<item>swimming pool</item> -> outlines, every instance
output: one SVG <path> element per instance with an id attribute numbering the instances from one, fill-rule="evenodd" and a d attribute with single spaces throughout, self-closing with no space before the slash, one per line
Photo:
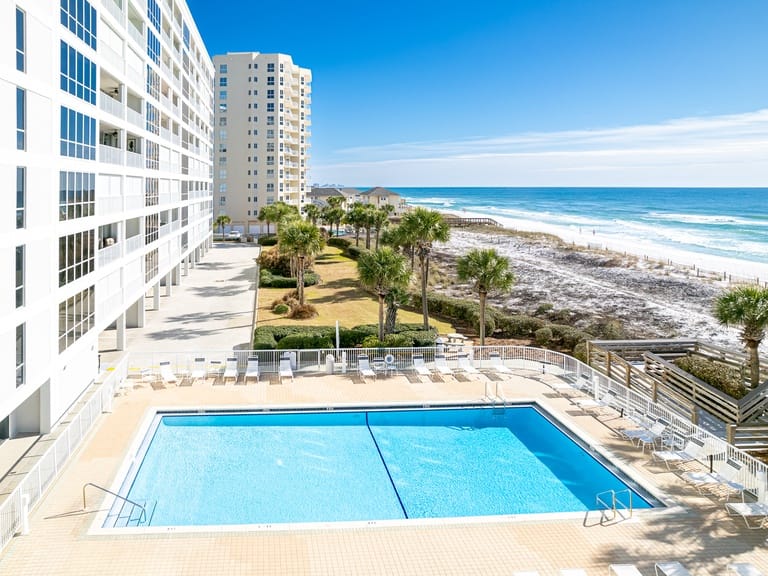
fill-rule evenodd
<path id="1" fill-rule="evenodd" d="M 267 413 L 158 414 L 149 430 L 133 466 L 121 484 L 120 494 L 146 508 L 146 517 L 123 501 L 116 501 L 102 526 L 196 526 L 364 521 L 577 512 L 596 509 L 595 497 L 598 492 L 633 490 L 633 508 L 647 508 L 659 503 L 569 436 L 553 418 L 531 405 L 500 408 L 460 408 Z"/>

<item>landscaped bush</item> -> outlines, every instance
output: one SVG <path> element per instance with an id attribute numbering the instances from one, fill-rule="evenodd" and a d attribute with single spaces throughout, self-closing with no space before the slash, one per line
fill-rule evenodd
<path id="1" fill-rule="evenodd" d="M 381 342 L 376 335 L 370 335 L 365 337 L 361 344 L 361 348 L 375 348 L 384 347 L 384 343 Z"/>
<path id="2" fill-rule="evenodd" d="M 498 336 L 504 338 L 530 338 L 534 337 L 537 330 L 546 326 L 547 322 L 541 319 L 535 317 L 524 315 L 507 315 L 499 314 L 496 318 L 496 327 L 498 332 Z"/>
<path id="3" fill-rule="evenodd" d="M 349 329 L 341 327 L 339 331 L 339 344 L 343 348 L 365 347 L 366 339 L 373 338 L 367 342 L 374 342 L 374 348 L 384 345 L 388 347 L 434 346 L 437 334 L 434 328 L 428 331 L 416 330 L 399 330 L 403 328 L 421 327 L 421 324 L 396 324 L 396 334 L 386 336 L 384 344 L 378 341 L 378 325 L 360 325 Z M 287 326 L 264 326 L 256 329 L 254 335 L 254 341 L 260 344 L 259 349 L 275 349 L 285 338 L 297 336 L 306 337 L 312 336 L 335 344 L 335 326 L 303 326 L 289 325 Z M 291 348 L 284 343 L 280 348 Z M 278 299 L 277 304 L 282 302 Z"/>
<path id="4" fill-rule="evenodd" d="M 410 339 L 410 344 L 406 344 L 405 346 L 420 347 L 425 347 L 434 346 L 437 335 L 437 331 L 433 329 L 428 331 L 420 330 L 406 330 L 398 333 L 397 335 Z"/>
<path id="5" fill-rule="evenodd" d="M 478 304 L 466 300 L 433 294 L 428 294 L 428 306 L 431 313 L 447 318 L 462 321 L 467 323 L 479 332 L 479 321 L 480 313 Z M 486 316 L 485 321 L 486 335 L 492 335 L 496 327 L 495 319 L 498 314 L 496 310 L 490 307 L 486 307 Z M 421 294 L 416 293 L 412 297 L 414 308 L 421 309 Z"/>
<path id="6" fill-rule="evenodd" d="M 679 358 L 674 362 L 678 367 L 706 383 L 737 399 L 741 398 L 748 393 L 741 374 L 739 370 L 730 366 L 695 355 L 690 355 Z"/>
<path id="7" fill-rule="evenodd" d="M 348 257 L 354 260 L 357 260 L 364 249 L 359 247 L 350 245 L 346 248 L 345 253 Z"/>
<path id="8" fill-rule="evenodd" d="M 384 343 L 384 347 L 396 348 L 396 347 L 400 348 L 413 347 L 413 340 L 407 336 L 407 333 L 400 333 L 398 334 L 390 334 L 385 336 Z"/>
<path id="9" fill-rule="evenodd" d="M 264 328 L 258 328 L 254 331 L 253 350 L 269 350 L 277 348 L 277 342 L 271 332 L 263 329 Z"/>
<path id="10" fill-rule="evenodd" d="M 272 312 L 279 315 L 281 315 L 286 314 L 290 309 L 289 305 L 282 302 L 272 307 Z"/>
<path id="11" fill-rule="evenodd" d="M 327 245 L 336 247 L 345 250 L 350 247 L 351 243 L 348 239 L 336 237 L 332 237 L 327 240 Z"/>
<path id="12" fill-rule="evenodd" d="M 268 270 L 260 270 L 260 287 L 267 288 L 297 288 L 297 279 L 274 274 Z M 316 274 L 311 272 L 305 272 L 304 277 L 304 283 L 305 287 L 314 285 L 318 283 L 320 277 Z"/>
<path id="13" fill-rule="evenodd" d="M 332 343 L 331 339 L 320 334 L 296 334 L 283 337 L 277 344 L 277 349 L 325 349 L 334 348 L 334 344 Z"/>
<path id="14" fill-rule="evenodd" d="M 535 341 L 537 345 L 545 347 L 549 345 L 552 340 L 553 336 L 552 330 L 548 327 L 543 327 L 535 331 Z"/>
<path id="15" fill-rule="evenodd" d="M 276 235 L 270 235 L 268 236 L 260 236 L 258 239 L 258 244 L 262 246 L 274 246 L 278 243 L 278 239 Z"/>
<path id="16" fill-rule="evenodd" d="M 552 337 L 561 349 L 572 350 L 581 342 L 594 339 L 594 336 L 571 326 L 565 325 L 551 324 L 547 326 L 552 332 Z"/>
<path id="17" fill-rule="evenodd" d="M 315 306 L 306 302 L 305 304 L 301 305 L 301 304 L 292 307 L 288 315 L 289 318 L 300 320 L 306 319 L 310 319 L 318 315 L 317 310 Z"/>

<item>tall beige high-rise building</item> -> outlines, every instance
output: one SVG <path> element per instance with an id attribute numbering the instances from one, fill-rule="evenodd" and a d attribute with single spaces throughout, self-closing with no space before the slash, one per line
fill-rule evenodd
<path id="1" fill-rule="evenodd" d="M 307 201 L 310 139 L 311 70 L 295 65 L 289 55 L 248 52 L 214 56 L 215 75 L 214 218 L 225 213 L 231 220 L 230 229 L 248 233 L 266 232 L 266 224 L 256 220 L 262 206 L 281 201 L 301 209 Z"/>

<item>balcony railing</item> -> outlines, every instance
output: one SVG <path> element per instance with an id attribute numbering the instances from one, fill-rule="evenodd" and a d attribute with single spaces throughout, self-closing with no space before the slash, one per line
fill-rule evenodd
<path id="1" fill-rule="evenodd" d="M 126 162 L 127 166 L 135 168 L 143 168 L 144 164 L 144 157 L 142 154 L 128 151 L 126 153 Z"/>
<path id="2" fill-rule="evenodd" d="M 110 46 L 101 40 L 99 43 L 99 53 L 104 55 L 105 60 L 111 64 L 115 69 L 116 71 L 121 72 L 124 70 L 124 58 Z"/>
<path id="3" fill-rule="evenodd" d="M 123 11 L 122 6 L 120 6 L 113 0 L 102 0 L 102 4 L 107 10 L 119 23 L 123 23 Z"/>
<path id="4" fill-rule="evenodd" d="M 99 103 L 100 109 L 117 117 L 122 119 L 124 116 L 124 107 L 121 102 L 102 92 L 99 93 Z"/>
<path id="5" fill-rule="evenodd" d="M 123 201 L 121 196 L 114 196 L 112 197 L 98 197 L 96 201 L 96 211 L 97 215 L 103 215 L 122 212 L 123 206 Z"/>
<path id="6" fill-rule="evenodd" d="M 146 127 L 146 123 L 143 114 L 129 107 L 126 108 L 127 118 L 128 122 L 140 128 L 145 129 Z"/>
<path id="7" fill-rule="evenodd" d="M 125 247 L 125 253 L 126 255 L 140 249 L 143 245 L 143 236 L 140 234 L 128 238 L 124 241 Z"/>
<path id="8" fill-rule="evenodd" d="M 128 31 L 130 37 L 134 39 L 142 48 L 142 50 L 146 49 L 146 46 L 143 32 L 139 30 L 129 21 L 129 23 L 126 27 Z"/>
<path id="9" fill-rule="evenodd" d="M 125 163 L 123 150 L 109 146 L 103 145 L 99 145 L 99 157 L 101 162 L 122 165 Z"/>
<path id="10" fill-rule="evenodd" d="M 121 255 L 121 243 L 115 243 L 98 250 L 97 257 L 98 266 L 101 267 L 120 259 Z"/>

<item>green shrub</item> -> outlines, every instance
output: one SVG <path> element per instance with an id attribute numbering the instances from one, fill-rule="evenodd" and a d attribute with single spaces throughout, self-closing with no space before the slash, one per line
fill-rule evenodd
<path id="1" fill-rule="evenodd" d="M 336 247 L 345 250 L 350 247 L 351 243 L 348 239 L 337 237 L 332 237 L 327 240 L 327 245 Z"/>
<path id="2" fill-rule="evenodd" d="M 278 243 L 278 239 L 276 235 L 270 235 L 268 236 L 260 236 L 257 241 L 259 245 L 264 246 L 274 246 Z"/>
<path id="3" fill-rule="evenodd" d="M 428 331 L 420 330 L 406 330 L 397 334 L 400 336 L 407 337 L 411 343 L 405 346 L 422 347 L 430 347 L 435 345 L 435 341 L 437 337 L 437 332 L 433 329 Z"/>
<path id="4" fill-rule="evenodd" d="M 563 350 L 572 350 L 581 342 L 594 339 L 593 335 L 570 326 L 566 325 L 551 324 L 547 327 L 552 331 L 553 338 Z"/>
<path id="5" fill-rule="evenodd" d="M 273 274 L 273 273 L 265 269 L 260 270 L 260 287 L 269 288 L 297 288 L 297 279 Z M 305 287 L 314 285 L 318 283 L 320 277 L 316 274 L 311 272 L 305 272 L 304 277 L 304 283 Z"/>
<path id="6" fill-rule="evenodd" d="M 678 367 L 706 383 L 731 396 L 734 398 L 739 399 L 747 394 L 747 390 L 739 370 L 733 367 L 698 356 L 694 355 L 691 355 L 679 358 L 674 362 Z"/>
<path id="7" fill-rule="evenodd" d="M 539 329 L 535 331 L 535 341 L 537 345 L 545 347 L 549 345 L 552 340 L 553 336 L 552 330 L 548 327 L 544 327 Z"/>
<path id="8" fill-rule="evenodd" d="M 286 314 L 290 309 L 290 308 L 287 304 L 283 303 L 278 304 L 272 308 L 272 312 L 279 315 Z"/>
<path id="9" fill-rule="evenodd" d="M 384 347 L 384 344 L 380 341 L 376 335 L 370 335 L 365 337 L 361 344 L 362 348 L 375 348 Z"/>
<path id="10" fill-rule="evenodd" d="M 364 325 L 359 325 L 352 328 L 355 331 L 365 335 L 363 336 L 374 335 L 378 335 L 378 324 L 366 324 Z"/>
<path id="11" fill-rule="evenodd" d="M 353 260 L 357 260 L 364 249 L 359 247 L 350 245 L 345 251 L 346 255 Z"/>
<path id="12" fill-rule="evenodd" d="M 253 347 L 254 350 L 269 350 L 277 348 L 277 342 L 272 333 L 261 328 L 257 328 L 254 332 Z"/>
<path id="13" fill-rule="evenodd" d="M 288 316 L 289 318 L 294 319 L 300 320 L 305 319 L 309 319 L 314 317 L 318 314 L 315 306 L 306 302 L 305 304 L 292 307 Z"/>
<path id="14" fill-rule="evenodd" d="M 430 313 L 438 315 L 442 317 L 465 322 L 472 326 L 477 331 L 479 331 L 479 321 L 480 313 L 478 304 L 470 301 L 433 294 L 428 294 L 428 305 Z M 485 320 L 486 336 L 494 333 L 496 326 L 496 319 L 498 312 L 491 307 L 486 307 L 486 316 Z M 413 306 L 419 310 L 421 307 L 421 294 L 417 293 L 412 295 L 413 302 Z"/>
<path id="15" fill-rule="evenodd" d="M 413 340 L 407 336 L 407 333 L 400 333 L 398 334 L 390 334 L 385 336 L 384 343 L 385 347 L 393 348 L 400 347 L 398 348 L 413 347 Z"/>
<path id="16" fill-rule="evenodd" d="M 296 334 L 287 336 L 281 339 L 277 344 L 277 349 L 325 349 L 334 348 L 332 341 L 328 338 L 319 334 Z"/>
<path id="17" fill-rule="evenodd" d="M 587 342 L 583 341 L 585 342 L 581 342 L 574 347 L 572 354 L 576 359 L 586 364 L 589 364 L 589 360 L 587 354 Z"/>
<path id="18" fill-rule="evenodd" d="M 496 326 L 500 337 L 505 338 L 533 338 L 537 330 L 546 326 L 546 321 L 531 316 L 523 315 L 499 315 L 496 320 Z"/>

